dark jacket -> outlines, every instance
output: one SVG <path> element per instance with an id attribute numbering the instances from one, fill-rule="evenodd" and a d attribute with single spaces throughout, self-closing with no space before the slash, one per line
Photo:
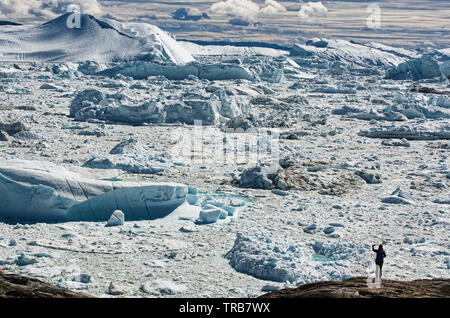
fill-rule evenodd
<path id="1" fill-rule="evenodd" d="M 383 264 L 384 259 L 386 256 L 386 254 L 382 248 L 380 249 L 375 249 L 374 246 L 372 246 L 372 250 L 377 254 L 376 257 L 376 261 L 375 259 L 376 264 Z"/>
<path id="2" fill-rule="evenodd" d="M 386 252 L 385 254 L 384 250 L 376 250 L 376 258 L 375 262 L 378 263 L 376 264 L 383 263 L 385 256 L 386 258 Z"/>

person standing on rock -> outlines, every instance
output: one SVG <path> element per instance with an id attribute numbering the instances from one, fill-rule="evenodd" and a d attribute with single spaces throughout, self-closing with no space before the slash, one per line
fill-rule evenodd
<path id="1" fill-rule="evenodd" d="M 383 245 L 380 244 L 377 250 L 373 247 L 376 245 L 372 245 L 372 251 L 376 253 L 376 256 L 375 263 L 377 266 L 377 272 L 379 267 L 379 276 L 377 273 L 376 278 L 381 278 L 382 274 L 382 268 L 384 260 L 384 259 L 386 256 L 386 254 L 383 248 Z"/>

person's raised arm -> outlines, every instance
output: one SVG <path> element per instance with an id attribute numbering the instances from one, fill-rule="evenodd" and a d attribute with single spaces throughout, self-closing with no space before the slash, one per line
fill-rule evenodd
<path id="1" fill-rule="evenodd" d="M 372 250 L 373 252 L 377 252 L 377 250 L 375 250 L 374 246 L 376 245 L 372 245 Z"/>

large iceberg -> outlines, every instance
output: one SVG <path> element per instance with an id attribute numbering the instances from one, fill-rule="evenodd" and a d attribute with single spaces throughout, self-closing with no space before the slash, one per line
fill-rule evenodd
<path id="1" fill-rule="evenodd" d="M 353 64 L 366 67 L 367 65 L 374 66 L 386 66 L 390 67 L 406 61 L 405 52 L 399 52 L 392 47 L 389 51 L 386 46 L 377 46 L 373 44 L 369 44 L 355 43 L 354 41 L 350 41 L 338 39 L 336 40 L 332 39 L 328 40 L 323 39 L 319 40 L 312 39 L 314 40 L 307 41 L 305 45 L 295 43 L 289 54 L 295 58 L 305 58 L 309 59 L 314 58 L 320 60 L 329 62 L 338 61 L 344 62 L 347 64 Z"/>
<path id="2" fill-rule="evenodd" d="M 165 217 L 185 203 L 188 190 L 186 185 L 171 183 L 117 182 L 90 179 L 48 162 L 19 160 L 0 161 L 0 196 L 2 203 L 0 207 L 0 216 L 17 220 L 47 222 L 90 221 L 107 221 L 114 210 L 122 210 L 127 220 L 154 219 Z"/>
<path id="3" fill-rule="evenodd" d="M 95 89 L 88 89 L 77 93 L 70 106 L 70 116 L 79 121 L 85 121 L 89 119 L 94 119 L 118 122 L 138 124 L 145 123 L 167 123 L 180 122 L 193 125 L 195 120 L 201 120 L 204 125 L 214 125 L 219 123 L 223 123 L 248 111 L 249 107 L 247 103 L 243 99 L 238 96 L 229 97 L 223 90 L 219 90 L 209 95 L 201 96 L 180 96 L 180 100 L 175 101 L 171 100 L 163 100 L 155 98 L 138 103 L 125 95 L 121 93 L 113 95 L 106 95 L 102 92 Z"/>
<path id="4" fill-rule="evenodd" d="M 0 60 L 7 61 L 15 61 L 18 57 L 25 61 L 37 61 L 48 62 L 61 61 L 80 62 L 89 60 L 103 63 L 108 62 L 127 60 L 141 60 L 167 63 L 184 64 L 195 60 L 190 53 L 181 46 L 166 32 L 155 26 L 144 23 L 123 23 L 111 20 L 100 20 L 90 15 L 84 14 L 80 15 L 80 26 L 68 27 L 68 21 L 71 17 L 71 13 L 67 13 L 57 18 L 39 26 L 24 26 L 4 27 L 0 32 Z"/>
<path id="5" fill-rule="evenodd" d="M 97 73 L 97 75 L 108 76 L 113 77 L 119 74 L 137 79 L 145 79 L 151 76 L 163 76 L 171 80 L 180 80 L 188 78 L 190 76 L 195 76 L 201 79 L 213 80 L 223 80 L 242 79 L 251 80 L 256 79 L 249 70 L 242 66 L 230 63 L 206 64 L 201 64 L 195 62 L 183 65 L 179 65 L 171 63 L 164 63 L 164 64 L 142 61 L 133 61 L 131 62 L 124 62 L 119 65 Z"/>
<path id="6" fill-rule="evenodd" d="M 163 110 L 158 106 L 154 100 L 142 102 L 142 104 L 136 105 L 129 102 L 127 95 L 119 94 L 108 96 L 95 89 L 88 89 L 78 93 L 75 97 L 70 106 L 70 116 L 80 121 L 84 121 L 88 119 L 95 119 L 106 120 L 115 122 L 136 123 L 161 123 L 163 120 Z"/>
<path id="7" fill-rule="evenodd" d="M 438 61 L 432 57 L 428 55 L 423 55 L 425 56 L 408 61 L 402 63 L 397 66 L 387 70 L 386 73 L 386 79 L 392 79 L 399 80 L 410 79 L 415 80 L 432 78 L 436 77 L 440 77 L 442 74 Z"/>

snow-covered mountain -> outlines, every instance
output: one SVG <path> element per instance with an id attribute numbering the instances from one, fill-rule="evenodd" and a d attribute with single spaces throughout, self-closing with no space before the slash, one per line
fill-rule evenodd
<path id="1" fill-rule="evenodd" d="M 84 14 L 80 17 L 80 27 L 69 28 L 67 22 L 70 17 L 69 13 L 38 26 L 4 26 L 0 31 L 0 60 L 5 61 L 65 61 L 76 62 L 88 60 L 99 62 L 104 62 L 128 60 L 141 60 L 163 62 L 172 62 L 176 64 L 182 64 L 194 61 L 194 58 L 167 33 L 155 26 L 142 23 L 122 23 L 110 20 L 108 22 L 97 19 L 90 15 Z"/>

